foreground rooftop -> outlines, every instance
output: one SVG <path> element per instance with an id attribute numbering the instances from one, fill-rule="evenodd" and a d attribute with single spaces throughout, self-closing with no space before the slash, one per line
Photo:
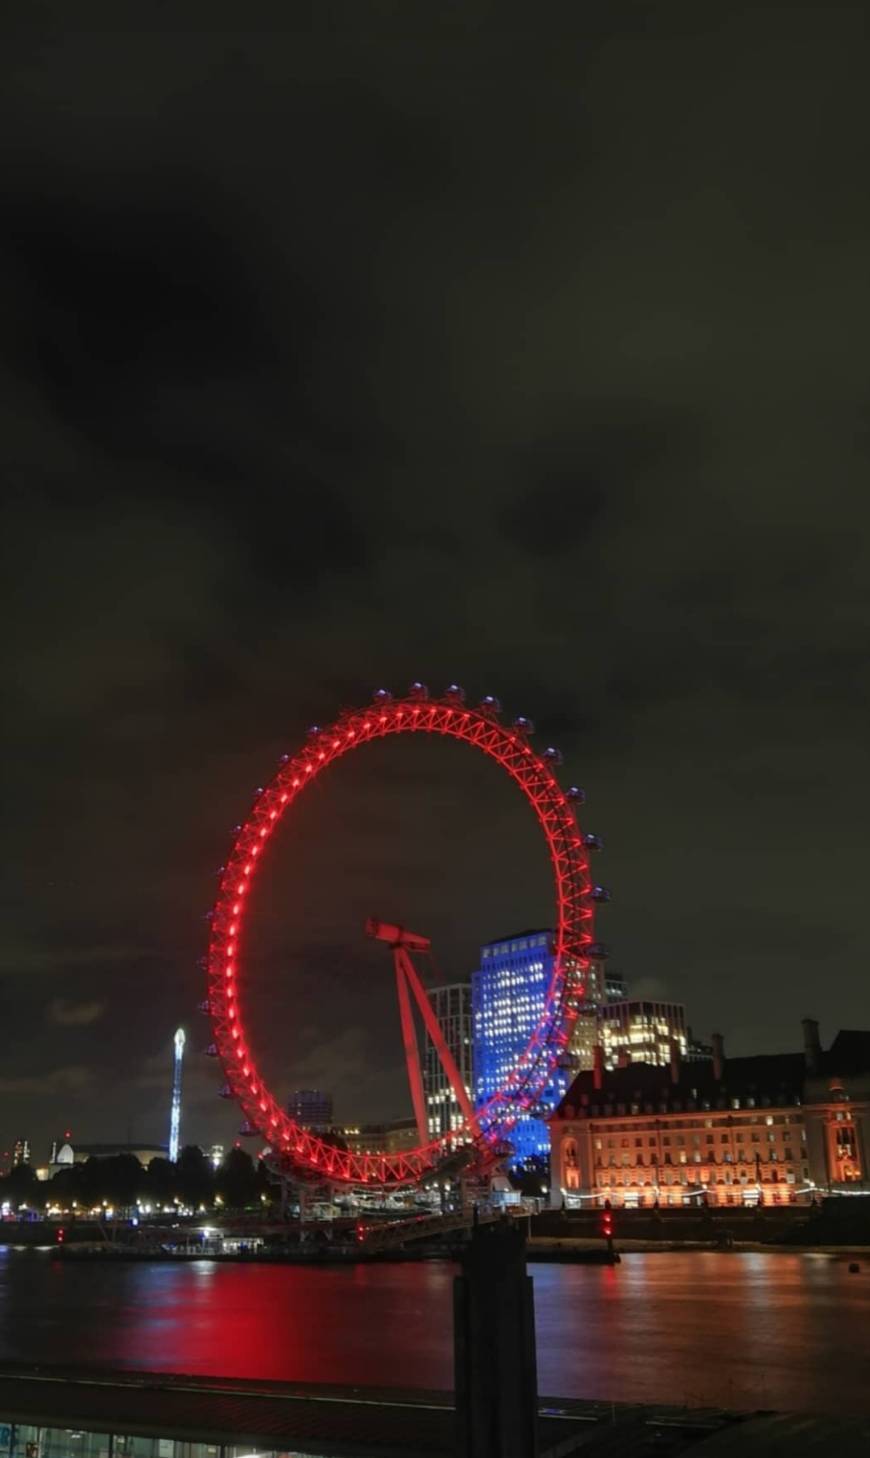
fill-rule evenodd
<path id="1" fill-rule="evenodd" d="M 281 1384 L 87 1368 L 39 1368 L 6 1364 L 0 1367 L 0 1424 L 32 1425 L 43 1430 L 42 1444 L 51 1443 L 47 1428 L 103 1436 L 107 1434 L 168 1439 L 176 1443 L 174 1458 L 184 1458 L 180 1443 L 242 1446 L 263 1458 L 294 1452 L 301 1458 L 408 1458 L 418 1454 L 454 1458 L 454 1416 L 451 1393 Z M 870 1419 L 845 1419 L 810 1415 L 740 1414 L 682 1408 L 590 1403 L 543 1397 L 539 1405 L 540 1457 L 575 1454 L 593 1458 L 639 1458 L 652 1453 L 671 1458 L 722 1458 L 740 1453 L 745 1458 L 790 1458 L 837 1453 L 837 1458 L 863 1458 L 870 1449 Z"/>

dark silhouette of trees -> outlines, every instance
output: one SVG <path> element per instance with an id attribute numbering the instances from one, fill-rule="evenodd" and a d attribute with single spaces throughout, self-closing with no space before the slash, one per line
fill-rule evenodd
<path id="1" fill-rule="evenodd" d="M 120 1211 L 134 1207 L 138 1202 L 160 1209 L 178 1202 L 188 1207 L 211 1206 L 218 1194 L 228 1208 L 262 1207 L 264 1194 L 270 1204 L 277 1195 L 263 1162 L 253 1160 L 243 1149 L 231 1148 L 217 1173 L 199 1146 L 185 1146 L 176 1165 L 164 1158 L 154 1157 L 145 1170 L 134 1155 L 125 1153 L 89 1158 L 86 1162 L 64 1167 L 48 1182 L 40 1182 L 28 1165 L 19 1166 L 0 1179 L 0 1201 L 8 1201 L 15 1209 L 24 1202 L 39 1210 L 49 1203 L 71 1207 L 75 1201 L 82 1214 L 104 1204 Z"/>
<path id="2" fill-rule="evenodd" d="M 137 1199 L 144 1198 L 147 1185 L 145 1172 L 135 1155 L 123 1153 L 102 1158 L 93 1157 L 78 1167 L 80 1183 L 78 1201 L 89 1208 L 104 1202 L 114 1207 L 125 1208 L 136 1204 Z"/>
<path id="3" fill-rule="evenodd" d="M 180 1192 L 176 1175 L 176 1166 L 166 1158 L 154 1157 L 147 1166 L 147 1202 L 157 1206 L 170 1205 Z"/>
<path id="4" fill-rule="evenodd" d="M 195 1207 L 203 1203 L 211 1203 L 214 1197 L 214 1175 L 210 1161 L 199 1147 L 190 1145 L 182 1148 L 176 1168 L 176 1177 L 175 1182 L 182 1202 Z"/>
<path id="5" fill-rule="evenodd" d="M 250 1156 L 243 1149 L 233 1148 L 228 1153 L 217 1171 L 215 1184 L 216 1190 L 227 1207 L 239 1209 L 259 1201 L 258 1173 Z"/>
<path id="6" fill-rule="evenodd" d="M 508 1175 L 511 1186 L 523 1195 L 541 1198 L 544 1188 L 549 1188 L 550 1178 L 549 1160 L 542 1156 L 529 1156 L 521 1165 L 509 1170 Z"/>
<path id="7" fill-rule="evenodd" d="M 14 1208 L 23 1203 L 30 1205 L 38 1203 L 38 1199 L 42 1186 L 29 1164 L 21 1164 L 12 1169 L 7 1175 L 0 1180 L 0 1202 L 9 1202 Z"/>

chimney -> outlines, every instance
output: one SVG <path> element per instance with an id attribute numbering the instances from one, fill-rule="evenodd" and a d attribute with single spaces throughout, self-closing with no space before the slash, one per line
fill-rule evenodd
<path id="1" fill-rule="evenodd" d="M 596 1090 L 601 1090 L 603 1086 L 604 1068 L 604 1051 L 602 1045 L 598 1044 L 593 1047 L 593 1085 Z"/>
<path id="2" fill-rule="evenodd" d="M 818 1072 L 820 1067 L 821 1047 L 819 1032 L 819 1022 L 811 1018 L 803 1018 L 802 1023 L 805 1065 L 808 1073 L 814 1074 Z"/>
<path id="3" fill-rule="evenodd" d="M 670 1042 L 670 1072 L 671 1082 L 675 1085 L 679 1083 L 680 1073 L 680 1051 L 678 1041 L 675 1039 Z"/>
<path id="4" fill-rule="evenodd" d="M 631 1063 L 631 1058 L 629 1050 L 624 1048 L 619 1050 L 617 1058 L 617 1067 L 621 1069 L 629 1067 Z"/>
<path id="5" fill-rule="evenodd" d="M 723 1077 L 725 1056 L 724 1049 L 724 1041 L 722 1033 L 714 1032 L 711 1036 L 713 1055 L 712 1061 L 714 1078 L 717 1082 L 721 1081 Z"/>

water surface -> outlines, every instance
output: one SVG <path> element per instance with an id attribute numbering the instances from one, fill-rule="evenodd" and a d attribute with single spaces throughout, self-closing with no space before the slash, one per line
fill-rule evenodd
<path id="1" fill-rule="evenodd" d="M 276 1265 L 63 1263 L 38 1250 L 0 1249 L 0 1358 L 40 1363 L 86 1363 L 202 1374 L 377 1386 L 452 1387 L 452 1266 L 434 1262 L 314 1268 Z M 533 1264 L 541 1393 L 578 1397 L 870 1414 L 870 1261 L 852 1276 L 844 1259 L 799 1254 L 671 1253 L 627 1254 L 618 1268 Z"/>

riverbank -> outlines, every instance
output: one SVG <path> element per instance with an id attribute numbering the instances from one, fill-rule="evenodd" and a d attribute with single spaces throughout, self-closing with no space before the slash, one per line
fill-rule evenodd
<path id="1" fill-rule="evenodd" d="M 354 1247 L 321 1245 L 290 1249 L 272 1248 L 226 1252 L 205 1247 L 180 1249 L 129 1247 L 116 1242 L 91 1245 L 82 1244 L 51 1249 L 52 1259 L 75 1264 L 83 1262 L 182 1263 L 209 1261 L 222 1264 L 319 1266 L 444 1261 L 452 1263 L 458 1258 L 459 1249 L 444 1246 L 417 1247 L 367 1251 L 364 1244 Z M 527 1247 L 528 1261 L 559 1259 L 590 1265 L 614 1265 L 620 1262 L 619 1251 L 603 1249 L 600 1242 L 532 1242 Z"/>
<path id="2" fill-rule="evenodd" d="M 461 1253 L 462 1244 L 453 1239 L 446 1241 L 409 1243 L 406 1247 L 366 1248 L 365 1242 L 346 1244 L 323 1242 L 289 1246 L 268 1244 L 224 1250 L 216 1242 L 175 1246 L 127 1244 L 122 1241 L 83 1242 L 47 1248 L 53 1259 L 69 1262 L 161 1262 L 176 1263 L 208 1261 L 226 1264 L 347 1265 L 408 1262 L 455 1261 Z M 600 1236 L 531 1236 L 526 1239 L 526 1257 L 531 1264 L 558 1261 L 595 1265 L 619 1264 L 621 1254 L 725 1253 L 753 1253 L 827 1255 L 854 1262 L 870 1263 L 870 1244 L 822 1245 L 771 1244 L 751 1239 L 724 1241 L 720 1238 L 671 1241 L 664 1239 L 623 1238 L 608 1249 Z"/>
<path id="3" fill-rule="evenodd" d="M 437 1244 L 367 1250 L 364 1245 L 352 1246 L 321 1244 L 290 1248 L 266 1246 L 256 1249 L 226 1251 L 206 1245 L 176 1248 L 130 1246 L 114 1241 L 63 1245 L 9 1245 L 6 1249 L 39 1252 L 64 1263 L 141 1264 L 179 1264 L 205 1262 L 234 1265 L 347 1266 L 378 1264 L 456 1262 L 461 1252 L 460 1245 Z M 530 1264 L 560 1262 L 587 1265 L 618 1265 L 622 1255 L 708 1254 L 712 1253 L 828 1256 L 865 1265 L 870 1273 L 870 1244 L 840 1245 L 787 1245 L 740 1239 L 724 1244 L 716 1240 L 623 1239 L 615 1243 L 612 1254 L 605 1249 L 599 1237 L 532 1237 L 526 1241 L 526 1256 Z"/>
<path id="4" fill-rule="evenodd" d="M 633 1239 L 627 1238 L 616 1242 L 616 1250 L 624 1254 L 706 1253 L 710 1252 L 817 1255 L 826 1255 L 870 1262 L 870 1245 L 809 1245 L 805 1246 L 762 1243 L 758 1241 L 737 1240 L 725 1245 L 715 1240 L 677 1241 Z M 563 1255 L 567 1259 L 583 1255 L 601 1246 L 601 1239 L 574 1237 L 533 1237 L 527 1241 L 526 1251 L 529 1262 Z"/>

